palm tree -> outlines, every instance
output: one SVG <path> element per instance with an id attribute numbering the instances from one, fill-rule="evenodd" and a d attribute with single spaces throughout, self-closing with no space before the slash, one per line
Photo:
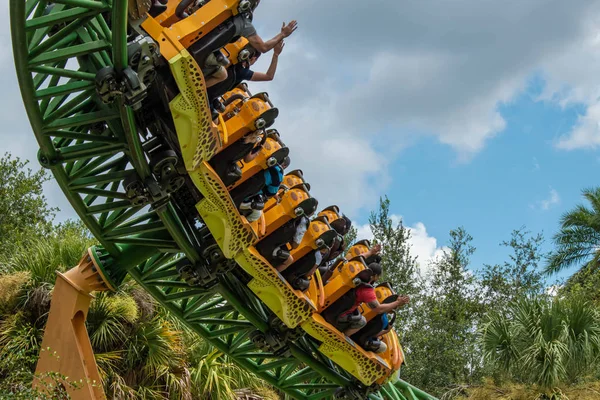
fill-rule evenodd
<path id="1" fill-rule="evenodd" d="M 549 274 L 556 273 L 571 266 L 587 264 L 590 268 L 596 268 L 600 260 L 600 187 L 592 189 L 586 189 L 582 191 L 583 195 L 591 205 L 591 209 L 583 205 L 578 205 L 572 210 L 563 215 L 561 219 L 561 231 L 554 236 L 554 241 L 557 248 L 550 256 L 546 271 Z"/>
<path id="2" fill-rule="evenodd" d="M 562 383 L 573 383 L 597 366 L 597 358 L 600 353 L 600 316 L 592 304 L 580 298 L 566 299 L 540 297 L 538 298 L 523 298 L 511 304 L 505 314 L 496 314 L 489 316 L 481 331 L 481 341 L 486 359 L 510 377 L 521 382 L 538 385 L 543 389 L 550 389 Z"/>

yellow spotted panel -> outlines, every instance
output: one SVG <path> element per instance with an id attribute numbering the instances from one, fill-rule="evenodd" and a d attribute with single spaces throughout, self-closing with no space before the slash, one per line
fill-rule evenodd
<path id="1" fill-rule="evenodd" d="M 218 176 L 206 161 L 202 161 L 196 170 L 188 173 L 196 186 L 205 197 L 196 206 L 200 215 L 223 252 L 225 258 L 233 258 L 239 253 L 255 242 L 257 238 L 249 223 L 240 216 L 226 188 Z"/>
<path id="2" fill-rule="evenodd" d="M 206 91 L 204 78 L 198 65 L 191 55 L 184 49 L 180 54 L 169 60 L 170 68 L 180 92 L 169 104 L 173 118 L 185 165 L 188 171 L 195 170 L 202 161 L 209 160 L 222 146 L 218 131 L 212 122 Z"/>
<path id="3" fill-rule="evenodd" d="M 239 253 L 235 259 L 238 264 L 247 272 L 255 278 L 247 285 L 289 328 L 293 328 L 310 318 L 312 314 L 316 309 L 313 303 L 300 291 L 294 290 L 276 270 L 260 255 L 256 249 L 252 246 Z"/>
<path id="4" fill-rule="evenodd" d="M 303 330 L 318 340 L 322 342 L 318 350 L 363 383 L 368 386 L 377 381 L 385 380 L 392 372 L 390 365 L 386 363 L 383 359 L 371 352 L 367 352 L 328 323 L 319 314 L 314 313 L 311 319 L 307 320 L 302 326 Z"/>

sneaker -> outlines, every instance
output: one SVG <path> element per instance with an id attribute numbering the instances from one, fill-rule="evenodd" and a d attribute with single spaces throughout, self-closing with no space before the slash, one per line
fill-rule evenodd
<path id="1" fill-rule="evenodd" d="M 272 254 L 274 258 L 275 258 L 281 261 L 282 262 L 286 261 L 290 255 L 290 253 L 286 250 L 283 249 L 279 247 L 278 247 L 276 248 L 275 248 Z"/>
<path id="2" fill-rule="evenodd" d="M 242 210 L 252 210 L 252 202 L 250 201 L 243 201 L 240 205 L 239 209 Z"/>
<path id="3" fill-rule="evenodd" d="M 249 222 L 253 222 L 259 219 L 262 213 L 262 211 L 260 210 L 252 210 L 246 217 L 247 221 Z"/>
<path id="4" fill-rule="evenodd" d="M 252 201 L 252 209 L 257 210 L 263 210 L 265 205 L 264 197 L 262 195 L 258 195 L 254 197 Z"/>
<path id="5" fill-rule="evenodd" d="M 233 164 L 228 168 L 227 172 L 226 177 L 228 181 L 236 181 L 242 177 L 242 171 L 238 165 L 237 164 Z"/>

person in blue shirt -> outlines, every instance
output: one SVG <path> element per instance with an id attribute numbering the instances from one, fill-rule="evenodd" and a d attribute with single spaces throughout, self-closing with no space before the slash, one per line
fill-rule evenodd
<path id="1" fill-rule="evenodd" d="M 260 173 L 256 174 L 241 185 L 230 192 L 232 198 L 234 203 L 250 223 L 260 218 L 264 206 L 264 202 L 269 198 L 277 195 L 284 176 L 284 169 L 288 167 L 290 163 L 290 158 L 286 157 L 282 162 L 266 169 Z"/>
<path id="2" fill-rule="evenodd" d="M 253 71 L 250 67 L 255 64 L 262 53 L 255 50 L 248 60 L 235 64 L 227 68 L 225 79 L 207 88 L 209 103 L 212 105 L 215 100 L 236 87 L 244 81 L 251 81 L 255 82 L 264 81 L 272 81 L 276 73 L 278 63 L 278 59 L 285 45 L 283 39 L 273 48 L 273 54 L 270 65 L 266 73 Z M 213 77 L 207 79 L 207 81 Z"/>

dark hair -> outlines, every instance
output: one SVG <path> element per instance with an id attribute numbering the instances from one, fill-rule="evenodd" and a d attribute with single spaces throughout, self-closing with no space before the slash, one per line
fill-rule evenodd
<path id="1" fill-rule="evenodd" d="M 348 216 L 342 215 L 342 217 L 345 221 L 345 230 L 344 234 L 348 233 L 352 225 L 352 221 L 347 217 Z"/>
<path id="2" fill-rule="evenodd" d="M 368 265 L 368 269 L 370 269 L 374 274 L 375 275 L 381 275 L 382 273 L 382 268 L 380 264 L 378 263 L 372 263 Z"/>
<path id="3" fill-rule="evenodd" d="M 338 218 L 330 223 L 330 225 L 338 234 L 343 235 L 346 233 L 346 222 L 343 218 Z"/>

